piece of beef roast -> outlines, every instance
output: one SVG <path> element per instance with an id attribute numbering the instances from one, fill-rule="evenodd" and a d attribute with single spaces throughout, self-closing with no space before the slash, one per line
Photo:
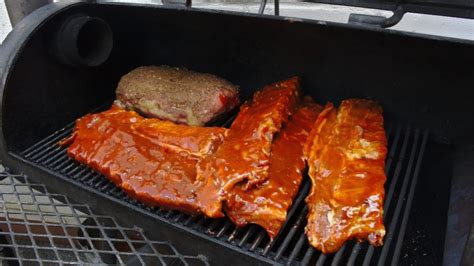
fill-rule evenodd
<path id="1" fill-rule="evenodd" d="M 147 116 L 195 126 L 201 126 L 211 122 L 221 115 L 239 105 L 239 98 L 238 87 L 223 79 L 211 74 L 194 72 L 185 68 L 178 68 L 166 66 L 143 66 L 133 70 L 121 78 L 116 91 L 117 100 L 116 104 L 131 110 L 137 111 Z"/>

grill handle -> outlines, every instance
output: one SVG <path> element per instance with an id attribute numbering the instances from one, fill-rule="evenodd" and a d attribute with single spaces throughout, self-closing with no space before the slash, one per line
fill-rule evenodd
<path id="1" fill-rule="evenodd" d="M 163 5 L 168 6 L 178 6 L 191 7 L 192 5 L 192 0 L 162 0 Z"/>
<path id="2" fill-rule="evenodd" d="M 393 15 L 387 18 L 383 16 L 377 16 L 351 13 L 349 17 L 349 23 L 352 24 L 366 25 L 384 28 L 392 27 L 400 22 L 406 12 L 404 8 L 400 5 L 393 11 Z"/>

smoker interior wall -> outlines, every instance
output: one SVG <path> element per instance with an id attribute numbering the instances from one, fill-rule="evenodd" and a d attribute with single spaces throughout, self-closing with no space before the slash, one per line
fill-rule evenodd
<path id="1" fill-rule="evenodd" d="M 302 76 L 304 92 L 310 94 L 320 103 L 352 97 L 374 98 L 380 101 L 384 108 L 386 117 L 433 129 L 434 135 L 450 138 L 473 135 L 474 131 L 471 115 L 474 111 L 472 86 L 474 74 L 474 44 L 415 37 L 402 33 L 392 33 L 313 22 L 303 22 L 274 18 L 263 18 L 217 13 L 119 5 L 74 5 L 57 14 L 44 23 L 25 44 L 10 72 L 3 94 L 3 133 L 9 149 L 15 151 L 23 149 L 62 126 L 114 97 L 114 90 L 121 75 L 139 65 L 164 64 L 187 67 L 194 70 L 215 73 L 241 86 L 244 97 L 249 97 L 253 91 L 266 83 L 297 75 Z M 109 23 L 114 33 L 114 48 L 108 61 L 103 66 L 87 68 L 63 65 L 53 55 L 52 50 L 54 33 L 61 21 L 67 17 L 76 14 L 83 14 L 100 17 Z"/>

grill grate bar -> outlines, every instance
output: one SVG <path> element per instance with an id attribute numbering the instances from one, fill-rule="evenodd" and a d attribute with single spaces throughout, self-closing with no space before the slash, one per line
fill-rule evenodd
<path id="1" fill-rule="evenodd" d="M 74 175 L 80 172 L 85 172 L 84 167 L 79 163 L 75 161 L 74 160 L 71 164 L 64 168 L 65 169 L 60 170 L 60 173 L 62 173 L 68 176 L 73 177 L 74 177 Z"/>
<path id="2" fill-rule="evenodd" d="M 386 197 L 385 198 L 384 209 L 388 209 L 393 198 L 393 194 L 400 175 L 401 169 L 402 171 L 403 162 L 408 147 L 409 137 L 411 132 L 409 127 L 407 127 L 404 140 L 400 154 L 400 157 L 397 163 L 394 175 L 390 183 L 389 189 Z M 386 213 L 384 213 L 384 216 L 386 216 Z M 393 150 L 397 148 L 395 147 Z"/>
<path id="3" fill-rule="evenodd" d="M 342 258 L 343 253 L 346 248 L 346 247 L 348 244 L 348 242 L 347 242 L 336 252 L 331 264 L 331 266 L 335 266 L 340 264 L 339 263 Z"/>
<path id="4" fill-rule="evenodd" d="M 61 147 L 56 146 L 58 145 L 53 144 L 41 152 L 37 154 L 32 156 L 30 159 L 35 161 L 45 163 L 46 160 L 50 157 L 57 152 L 61 151 Z"/>
<path id="5" fill-rule="evenodd" d="M 58 149 L 60 150 L 54 153 L 55 154 L 50 154 L 50 156 L 49 158 L 44 160 L 44 164 L 51 168 L 53 168 L 53 165 L 57 163 L 60 159 L 62 155 L 64 158 L 66 154 L 66 150 L 62 149 Z"/>
<path id="6" fill-rule="evenodd" d="M 64 168 L 70 162 L 68 159 L 67 151 L 65 149 L 62 153 L 61 157 L 59 158 L 54 162 L 49 165 L 49 167 L 56 171 Z"/>
<path id="7" fill-rule="evenodd" d="M 254 251 L 259 245 L 262 241 L 264 238 L 265 240 L 266 232 L 263 230 L 260 231 L 260 232 L 252 244 L 251 243 L 250 251 Z"/>
<path id="8" fill-rule="evenodd" d="M 287 264 L 289 265 L 293 264 L 292 263 L 295 259 L 299 253 L 302 247 L 306 240 L 306 236 L 304 232 L 302 232 L 295 246 L 288 259 Z"/>
<path id="9" fill-rule="evenodd" d="M 227 241 L 232 242 L 240 231 L 242 231 L 242 228 L 238 227 L 235 227 L 234 229 L 228 238 Z"/>
<path id="10" fill-rule="evenodd" d="M 285 250 L 287 249 L 289 244 L 296 232 L 304 221 L 306 217 L 307 210 L 307 206 L 305 205 L 297 220 L 294 225 L 285 237 L 285 238 L 279 249 L 278 249 L 274 258 L 276 260 L 280 259 L 280 258 Z"/>
<path id="11" fill-rule="evenodd" d="M 62 169 L 59 169 L 58 172 L 66 175 L 69 176 L 71 172 L 73 172 L 79 167 L 79 163 L 78 163 L 74 161 L 70 161 L 70 163 Z"/>
<path id="12" fill-rule="evenodd" d="M 238 245 L 240 247 L 242 247 L 248 239 L 251 235 L 252 236 L 257 229 L 258 228 L 254 225 L 251 225 L 250 229 L 245 232 Z"/>
<path id="13" fill-rule="evenodd" d="M 285 222 L 279 232 L 283 232 L 289 224 L 291 219 L 293 218 L 293 216 L 296 212 L 296 210 L 300 208 L 301 204 L 304 204 L 304 199 L 306 196 L 310 188 L 310 183 L 307 176 L 305 176 L 303 180 L 303 184 L 299 194 L 298 195 L 289 211 L 288 210 L 287 218 L 286 222 Z M 273 246 L 276 242 L 276 238 L 275 240 L 268 243 L 264 250 L 263 255 L 266 256 L 270 250 L 274 248 Z M 280 238 L 279 237 L 280 234 L 275 237 Z"/>
<path id="14" fill-rule="evenodd" d="M 208 234 L 212 234 L 219 225 L 221 222 L 221 220 L 219 219 L 215 219 L 211 224 L 208 229 L 207 232 Z"/>
<path id="15" fill-rule="evenodd" d="M 423 138 L 419 155 L 416 164 L 415 169 L 410 187 L 409 193 L 404 211 L 398 238 L 396 244 L 396 246 L 392 262 L 392 265 L 398 265 L 398 261 L 400 254 L 403 241 L 406 230 L 407 225 L 411 207 L 413 200 L 415 190 L 422 161 L 428 139 L 429 132 L 426 130 L 423 135 Z"/>
<path id="16" fill-rule="evenodd" d="M 389 151 L 385 171 L 386 176 L 389 177 L 389 174 L 392 168 L 392 163 L 396 153 L 402 130 L 402 126 L 398 126 L 396 130 L 395 136 L 393 142 L 391 140 L 393 129 L 391 126 L 389 132 L 388 130 L 387 138 L 390 144 Z M 386 197 L 385 198 L 384 210 L 388 210 L 388 207 L 392 197 L 394 189 L 395 189 L 396 181 L 398 178 L 398 174 L 395 174 L 390 183 L 389 188 L 389 192 Z M 358 255 L 361 248 L 362 243 L 356 243 L 352 251 L 347 264 L 350 265 L 354 265 L 356 259 Z M 400 156 L 397 165 L 401 165 L 401 158 L 405 157 L 406 148 L 408 144 L 409 136 L 409 127 L 407 129 Z"/>
<path id="17" fill-rule="evenodd" d="M 42 161 L 45 157 L 44 155 L 58 150 L 62 148 L 57 145 L 57 142 L 71 134 L 71 131 L 63 131 L 62 134 L 56 137 L 51 140 L 53 142 L 44 143 L 46 144 L 42 145 L 28 154 L 28 158 L 26 155 L 25 158 L 37 161 Z"/>
<path id="18" fill-rule="evenodd" d="M 353 266 L 361 248 L 361 244 L 360 243 L 356 243 L 356 244 L 352 250 L 352 251 L 347 264 L 349 266 Z"/>
<path id="19" fill-rule="evenodd" d="M 323 266 L 326 260 L 326 254 L 321 253 L 321 254 L 318 258 L 317 262 L 316 263 L 317 266 Z"/>
<path id="20" fill-rule="evenodd" d="M 28 148 L 22 153 L 24 157 L 28 157 L 33 153 L 34 153 L 43 148 L 51 143 L 58 141 L 63 137 L 63 138 L 67 136 L 72 130 L 75 124 L 75 121 L 70 123 L 63 128 L 50 135 L 44 139 L 40 141 Z"/>
<path id="21" fill-rule="evenodd" d="M 309 247 L 306 253 L 301 262 L 302 265 L 308 265 L 315 251 L 315 249 L 311 247 Z"/>
<path id="22" fill-rule="evenodd" d="M 219 237 L 221 237 L 227 229 L 231 226 L 231 222 L 230 221 L 226 221 L 222 227 L 219 231 L 216 236 Z"/>
<path id="23" fill-rule="evenodd" d="M 303 204 L 307 194 L 309 191 L 311 185 L 309 180 L 309 176 L 305 175 L 304 179 L 303 180 L 303 185 L 300 192 L 297 196 L 297 197 L 293 203 L 292 208 L 291 207 L 289 211 L 288 210 L 287 221 L 292 218 L 298 208 Z M 287 224 L 285 223 L 282 227 L 283 230 Z"/>
<path id="24" fill-rule="evenodd" d="M 386 258 L 390 247 L 392 242 L 399 216 L 404 199 L 410 176 L 411 171 L 415 157 L 419 139 L 419 130 L 415 130 L 415 138 L 414 143 L 412 147 L 409 159 L 407 170 L 403 181 L 401 190 L 399 195 L 399 199 L 396 205 L 396 209 L 395 209 L 393 217 L 389 223 L 388 232 L 387 236 L 385 238 L 385 242 L 380 256 L 378 265 L 382 265 Z M 364 265 L 369 265 L 374 251 L 374 247 L 370 246 L 368 251 L 364 259 Z"/>
<path id="25" fill-rule="evenodd" d="M 85 169 L 81 170 L 78 174 L 77 173 L 74 177 L 80 181 L 83 182 L 95 173 L 89 169 Z M 84 175 L 81 174 L 85 173 L 84 174 Z"/>

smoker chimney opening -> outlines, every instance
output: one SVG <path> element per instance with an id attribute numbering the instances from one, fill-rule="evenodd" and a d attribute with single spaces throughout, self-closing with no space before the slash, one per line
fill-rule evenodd
<path id="1" fill-rule="evenodd" d="M 92 67 L 98 66 L 104 63 L 110 55 L 113 45 L 113 34 L 111 29 L 105 21 L 97 17 L 83 16 L 78 16 L 76 17 L 70 18 L 63 23 L 58 32 L 56 42 L 56 48 L 59 59 L 65 63 L 73 66 Z"/>

